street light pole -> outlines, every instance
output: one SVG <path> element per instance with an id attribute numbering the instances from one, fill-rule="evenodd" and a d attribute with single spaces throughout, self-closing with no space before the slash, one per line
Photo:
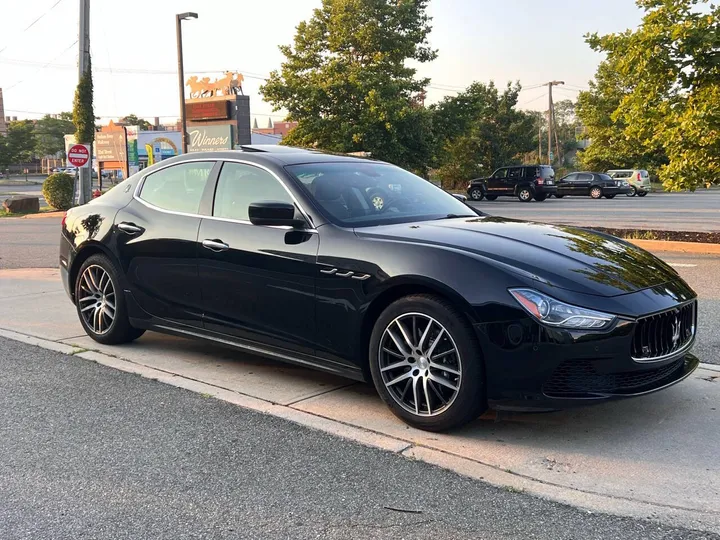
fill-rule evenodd
<path id="1" fill-rule="evenodd" d="M 187 153 L 187 132 L 185 106 L 185 91 L 182 42 L 182 36 L 181 21 L 187 19 L 198 19 L 197 13 L 187 12 L 176 15 L 176 29 L 177 45 L 178 67 L 178 78 L 181 120 L 181 129 L 182 151 L 183 155 Z"/>

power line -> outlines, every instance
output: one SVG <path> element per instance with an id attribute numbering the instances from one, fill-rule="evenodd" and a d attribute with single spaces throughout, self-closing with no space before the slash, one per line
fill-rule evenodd
<path id="1" fill-rule="evenodd" d="M 26 27 L 22 30 L 18 37 L 34 26 L 38 22 L 54 9 L 54 8 L 64 0 L 57 0 L 51 7 L 34 20 Z M 6 45 L 0 50 L 0 54 L 9 47 L 12 42 Z"/>
<path id="2" fill-rule="evenodd" d="M 547 96 L 547 93 L 544 93 L 540 95 L 528 101 L 527 101 L 520 103 L 517 105 L 518 107 L 527 105 L 536 101 Z"/>
<path id="3" fill-rule="evenodd" d="M 28 77 L 32 78 L 36 74 L 44 69 L 53 62 L 61 57 L 79 42 L 78 41 L 77 38 L 74 42 L 65 49 L 58 55 L 43 66 L 39 68 L 32 73 L 28 76 L 18 81 L 6 88 L 7 91 L 23 83 Z"/>

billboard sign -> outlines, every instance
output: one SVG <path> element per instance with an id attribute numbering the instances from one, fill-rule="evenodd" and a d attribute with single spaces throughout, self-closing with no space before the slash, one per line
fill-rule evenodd
<path id="1" fill-rule="evenodd" d="M 98 162 L 126 162 L 127 158 L 126 136 L 124 130 L 118 131 L 96 133 L 95 138 L 95 143 L 97 155 Z"/>
<path id="2" fill-rule="evenodd" d="M 215 101 L 199 101 L 186 103 L 186 118 L 191 121 L 196 120 L 211 120 L 226 119 L 230 118 L 229 107 L 229 101 L 225 100 L 219 100 Z"/>
<path id="3" fill-rule="evenodd" d="M 227 149 L 233 148 L 232 125 L 223 125 L 219 126 L 196 126 L 188 127 L 188 153 L 222 150 Z"/>

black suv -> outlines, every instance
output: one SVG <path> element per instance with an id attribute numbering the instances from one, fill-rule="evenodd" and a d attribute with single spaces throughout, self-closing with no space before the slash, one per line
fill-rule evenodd
<path id="1" fill-rule="evenodd" d="M 544 201 L 547 197 L 556 193 L 555 181 L 555 173 L 552 167 L 547 165 L 534 165 L 530 166 L 524 166 L 504 167 L 497 170 L 488 178 L 479 178 L 470 181 L 467 190 L 468 196 L 476 202 L 485 198 L 491 201 L 497 199 L 498 196 L 516 196 L 521 202 L 530 202 L 533 198 L 537 201 Z"/>

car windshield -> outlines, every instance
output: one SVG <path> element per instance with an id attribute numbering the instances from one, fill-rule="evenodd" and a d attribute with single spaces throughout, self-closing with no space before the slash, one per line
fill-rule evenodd
<path id="1" fill-rule="evenodd" d="M 478 217 L 469 207 L 451 195 L 427 181 L 393 165 L 371 162 L 319 162 L 285 167 L 299 182 L 309 195 L 332 221 L 342 226 L 359 227 L 457 217 Z"/>

